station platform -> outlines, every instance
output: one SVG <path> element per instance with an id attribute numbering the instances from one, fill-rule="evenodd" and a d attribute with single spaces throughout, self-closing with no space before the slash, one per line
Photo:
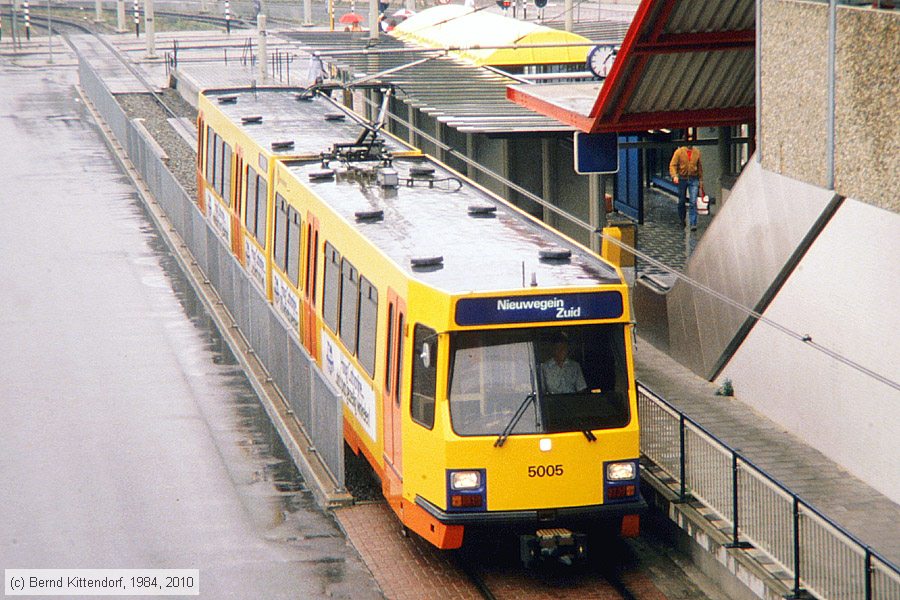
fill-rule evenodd
<path id="1" fill-rule="evenodd" d="M 900 564 L 900 506 L 776 424 L 741 402 L 740 397 L 716 396 L 717 386 L 698 376 L 638 335 L 636 353 L 637 380 L 730 446 L 830 519 L 894 564 Z M 713 216 L 701 216 L 698 230 L 693 232 L 679 226 L 674 200 L 655 190 L 648 190 L 645 223 L 637 225 L 638 249 L 677 269 L 682 269 Z M 189 77 L 178 81 L 201 87 L 211 82 L 226 82 L 226 86 L 240 84 L 253 75 L 238 61 L 228 64 L 205 61 L 196 65 L 185 64 L 179 71 Z M 148 71 L 157 82 L 166 75 L 158 62 L 149 62 Z M 129 45 L 132 56 L 140 53 L 132 38 L 111 38 L 114 43 Z M 348 531 L 359 526 L 348 516 L 338 518 Z M 101 51 L 89 60 L 108 61 Z M 898 473 L 885 473 L 885 477 L 899 477 Z M 136 64 L 142 68 L 147 61 L 137 60 Z M 460 590 L 464 598 L 471 590 Z M 210 50 L 209 57 L 222 51 Z M 302 80 L 291 83 L 302 85 Z"/>
<path id="2" fill-rule="evenodd" d="M 734 397 L 716 395 L 718 386 L 698 376 L 642 337 L 639 324 L 636 353 L 636 376 L 639 381 L 749 460 L 857 538 L 895 564 L 900 564 L 900 505 L 852 475 L 845 469 L 777 424 Z M 675 269 L 683 268 L 714 215 L 699 215 L 698 230 L 693 232 L 680 226 L 674 198 L 655 189 L 647 189 L 645 197 L 645 223 L 637 225 L 637 249 Z M 639 261 L 636 271 L 666 277 L 655 266 L 642 266 Z M 887 473 L 886 478 L 900 475 Z"/>

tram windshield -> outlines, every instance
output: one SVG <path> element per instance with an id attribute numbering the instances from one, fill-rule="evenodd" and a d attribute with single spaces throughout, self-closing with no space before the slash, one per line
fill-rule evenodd
<path id="1" fill-rule="evenodd" d="M 460 436 L 507 435 L 584 431 L 624 427 L 629 421 L 628 388 L 629 384 L 623 324 L 572 327 L 461 332 L 452 334 L 448 396 L 453 430 Z"/>

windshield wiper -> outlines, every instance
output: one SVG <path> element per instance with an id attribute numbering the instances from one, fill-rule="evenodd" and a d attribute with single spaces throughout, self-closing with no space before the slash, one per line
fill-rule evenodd
<path id="1" fill-rule="evenodd" d="M 534 355 L 529 355 L 530 382 L 532 390 L 523 400 L 510 421 L 494 443 L 494 447 L 502 447 L 509 436 L 531 403 L 538 399 L 538 388 L 536 385 L 536 381 L 534 363 Z M 537 410 L 536 413 L 536 426 L 540 425 L 537 421 Z"/>
<path id="2" fill-rule="evenodd" d="M 502 447 L 512 431 L 515 427 L 528 407 L 536 398 L 536 394 L 532 392 L 525 397 L 510 421 L 498 437 L 494 444 L 494 447 Z"/>

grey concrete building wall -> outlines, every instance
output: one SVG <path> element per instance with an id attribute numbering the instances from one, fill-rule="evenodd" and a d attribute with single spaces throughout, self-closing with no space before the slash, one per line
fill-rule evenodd
<path id="1" fill-rule="evenodd" d="M 438 148 L 428 137 L 435 139 L 439 137 L 438 123 L 433 118 L 416 109 L 415 125 L 422 132 L 415 135 L 414 145 L 419 148 L 425 153 L 435 157 L 439 157 Z"/>
<path id="2" fill-rule="evenodd" d="M 835 137 L 835 189 L 839 194 L 900 213 L 900 196 L 897 192 L 900 178 L 900 89 L 900 14 L 896 11 L 876 11 L 850 7 L 840 7 L 837 14 Z"/>
<path id="3" fill-rule="evenodd" d="M 832 192 L 763 169 L 753 159 L 748 164 L 733 190 L 730 199 L 721 209 L 696 248 L 686 269 L 687 276 L 746 308 L 756 309 L 778 279 L 798 248 L 830 205 Z M 669 336 L 669 354 L 702 377 L 712 378 L 728 355 L 728 347 L 749 320 L 747 311 L 716 298 L 700 288 L 677 281 L 668 294 L 666 305 Z M 639 323 L 643 316 L 638 312 Z"/>
<path id="4" fill-rule="evenodd" d="M 723 371 L 723 377 L 729 377 L 740 400 L 771 419 L 900 504 L 900 455 L 897 451 L 897 440 L 900 435 L 900 391 L 834 357 L 839 356 L 895 382 L 900 380 L 900 340 L 895 333 L 900 329 L 900 316 L 894 300 L 900 278 L 900 235 L 900 215 L 860 202 L 846 200 L 766 310 L 765 317 L 793 331 L 808 335 L 824 352 L 765 324 L 757 324 Z"/>
<path id="5" fill-rule="evenodd" d="M 819 186 L 826 186 L 827 91 L 828 31 L 828 4 L 787 0 L 763 0 L 762 21 L 760 146 L 762 154 L 762 164 L 766 169 Z"/>
<path id="6" fill-rule="evenodd" d="M 467 152 L 467 143 L 466 134 L 462 133 L 455 129 L 441 124 L 443 142 L 464 156 Z M 444 162 L 452 168 L 463 174 L 467 173 L 467 163 L 446 151 L 444 154 Z"/>
<path id="7" fill-rule="evenodd" d="M 506 147 L 506 140 L 480 135 L 474 135 L 474 151 L 472 158 L 487 169 L 493 172 L 503 175 L 507 172 Z M 479 171 L 475 175 L 474 180 L 488 189 L 506 198 L 507 187 L 501 184 L 495 179 Z"/>
<path id="8" fill-rule="evenodd" d="M 541 138 L 511 138 L 509 152 L 509 176 L 511 180 L 536 196 L 541 197 L 543 193 L 543 170 L 542 165 L 543 159 Z M 514 191 L 511 197 L 512 201 L 522 209 L 541 219 L 543 209 L 539 204 L 529 199 L 524 195 Z"/>
<path id="9" fill-rule="evenodd" d="M 561 138 L 556 142 L 557 148 L 555 165 L 550 174 L 555 180 L 556 195 L 553 200 L 554 204 L 573 216 L 586 222 L 589 220 L 589 184 L 587 176 L 580 175 L 575 172 L 573 138 Z M 554 225 L 559 231 L 585 245 L 589 245 L 590 241 L 588 232 L 583 228 L 562 217 L 555 217 Z"/>

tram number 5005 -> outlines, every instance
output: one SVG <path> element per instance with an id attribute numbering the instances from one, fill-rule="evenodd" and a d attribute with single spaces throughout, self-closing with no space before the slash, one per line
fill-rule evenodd
<path id="1" fill-rule="evenodd" d="M 562 476 L 564 473 L 563 465 L 540 465 L 536 466 L 528 466 L 528 476 L 532 478 L 537 477 L 547 477 Z"/>

